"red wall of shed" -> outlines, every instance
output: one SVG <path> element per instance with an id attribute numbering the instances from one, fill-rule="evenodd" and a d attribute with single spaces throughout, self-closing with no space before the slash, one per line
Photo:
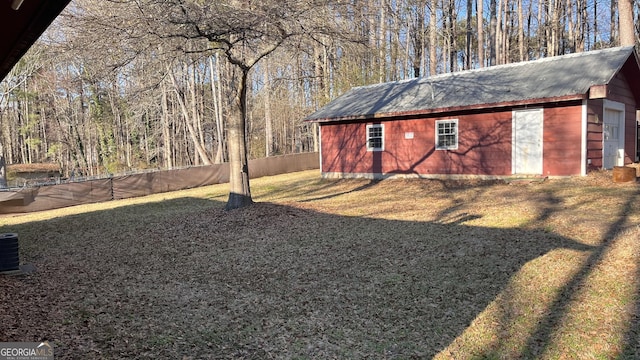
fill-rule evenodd
<path id="1" fill-rule="evenodd" d="M 607 86 L 607 99 L 613 101 L 625 104 L 625 165 L 635 161 L 636 153 L 636 136 L 637 127 L 636 114 L 637 102 L 632 90 L 628 83 L 629 78 L 627 73 L 623 71 L 617 74 Z M 592 170 L 601 169 L 603 165 L 603 135 L 604 103 L 603 99 L 589 99 L 587 107 L 587 158 L 592 162 L 588 166 L 588 170 Z"/>
<path id="2" fill-rule="evenodd" d="M 544 113 L 543 138 L 543 174 L 550 176 L 560 176 L 579 175 L 581 171 L 582 147 L 582 103 L 574 103 L 576 104 L 545 108 Z"/>
<path id="3" fill-rule="evenodd" d="M 633 93 L 629 85 L 629 80 L 624 72 L 619 72 L 609 84 L 609 93 L 607 99 L 625 104 L 625 154 L 624 163 L 627 164 L 634 162 L 636 155 L 636 133 L 637 127 L 636 114 L 637 104 Z"/>
<path id="4" fill-rule="evenodd" d="M 587 166 L 587 170 L 592 170 L 601 169 L 603 164 L 602 157 L 603 159 L 603 127 L 602 123 L 603 119 L 603 100 L 601 99 L 588 100 L 587 111 L 587 160 L 591 162 Z"/>
<path id="5" fill-rule="evenodd" d="M 322 172 L 327 173 L 350 174 L 404 174 L 427 175 L 472 175 L 507 176 L 512 174 L 512 109 L 490 113 L 469 113 L 435 118 L 397 119 L 373 122 L 330 123 L 322 125 Z M 554 176 L 580 175 L 581 171 L 582 151 L 582 101 L 575 101 L 545 108 L 543 131 L 543 175 Z M 435 150 L 435 121 L 457 119 L 459 130 L 458 150 Z M 366 150 L 366 124 L 384 124 L 384 151 L 376 152 Z M 596 129 L 592 136 L 599 135 Z M 597 146 L 594 141 L 592 149 Z"/>
<path id="6" fill-rule="evenodd" d="M 321 129 L 322 145 L 322 171 L 326 173 L 386 174 L 390 173 L 401 174 L 422 174 L 507 175 L 511 174 L 511 110 L 492 113 L 459 115 L 425 119 L 402 119 L 368 123 L 384 123 L 385 148 L 383 152 L 366 151 L 366 123 L 345 123 L 323 124 Z M 448 120 L 458 118 L 459 134 L 459 145 L 457 150 L 435 150 L 435 120 Z M 406 138 L 407 133 L 413 133 L 413 138 Z"/>

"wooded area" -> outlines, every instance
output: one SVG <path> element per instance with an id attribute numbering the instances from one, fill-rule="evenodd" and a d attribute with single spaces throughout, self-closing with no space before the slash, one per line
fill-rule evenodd
<path id="1" fill-rule="evenodd" d="M 0 85 L 0 152 L 8 163 L 58 162 L 66 175 L 89 176 L 152 168 L 164 169 L 229 161 L 230 121 L 239 108 L 246 111 L 245 135 L 249 158 L 318 150 L 317 126 L 301 121 L 305 116 L 353 86 L 406 79 L 615 46 L 619 45 L 623 22 L 635 22 L 633 37 L 637 40 L 640 4 L 632 2 L 627 17 L 618 14 L 618 3 L 593 0 L 490 0 L 486 1 L 416 0 L 309 1 L 297 2 L 233 0 L 214 4 L 195 0 L 147 1 L 74 0 Z M 232 33 L 213 33 L 215 22 L 224 17 L 227 25 L 238 24 Z M 247 75 L 246 109 L 242 109 L 239 71 Z M 265 24 L 279 22 L 272 34 Z"/>

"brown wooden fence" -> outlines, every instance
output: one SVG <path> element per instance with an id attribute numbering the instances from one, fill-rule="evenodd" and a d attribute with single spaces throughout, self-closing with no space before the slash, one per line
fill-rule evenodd
<path id="1" fill-rule="evenodd" d="M 108 201 L 192 188 L 229 182 L 229 164 L 215 164 L 215 165 L 149 172 L 118 176 L 101 179 L 8 190 L 0 192 L 0 214 L 33 212 L 89 203 Z M 249 160 L 249 173 L 251 178 L 255 178 L 299 171 L 319 169 L 319 158 L 318 153 L 302 153 Z"/>

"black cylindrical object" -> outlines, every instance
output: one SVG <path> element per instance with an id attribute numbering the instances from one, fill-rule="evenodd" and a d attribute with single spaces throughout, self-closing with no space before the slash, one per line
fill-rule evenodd
<path id="1" fill-rule="evenodd" d="M 18 235 L 15 233 L 7 233 L 3 234 L 0 234 L 0 271 L 8 271 L 19 270 L 19 254 Z"/>

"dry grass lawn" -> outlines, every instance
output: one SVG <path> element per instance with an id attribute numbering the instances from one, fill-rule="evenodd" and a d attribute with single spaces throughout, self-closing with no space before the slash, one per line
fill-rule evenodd
<path id="1" fill-rule="evenodd" d="M 253 180 L 255 206 L 225 213 L 227 184 L 146 197 L 0 218 L 0 232 L 18 232 L 22 262 L 36 265 L 37 272 L 23 276 L 0 276 L 0 341 L 52 341 L 57 359 L 109 359 L 132 358 L 175 359 L 627 359 L 640 358 L 640 185 L 611 183 L 611 173 L 603 172 L 580 178 L 529 183 L 447 182 L 432 180 L 321 180 L 316 170 Z"/>

